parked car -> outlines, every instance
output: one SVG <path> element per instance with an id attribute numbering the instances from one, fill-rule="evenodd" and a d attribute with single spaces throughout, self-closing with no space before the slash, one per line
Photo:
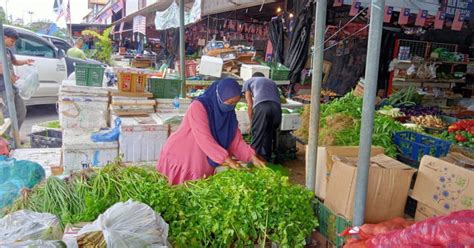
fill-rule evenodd
<path id="1" fill-rule="evenodd" d="M 42 34 L 39 35 L 44 38 L 50 42 L 59 50 L 63 50 L 65 54 L 71 47 L 72 49 L 73 42 L 69 42 L 66 40 L 58 37 Z"/>
<path id="2" fill-rule="evenodd" d="M 22 28 L 5 25 L 3 26 L 15 29 L 20 36 L 12 50 L 16 57 L 21 60 L 30 59 L 35 60 L 34 66 L 37 68 L 39 77 L 40 85 L 38 91 L 34 94 L 32 98 L 26 101 L 27 106 L 28 105 L 57 104 L 59 88 L 63 80 L 67 79 L 74 71 L 75 64 L 85 63 L 100 64 L 100 62 L 89 60 L 86 61 L 79 59 L 67 57 L 63 49 L 59 49 L 52 43 L 34 32 Z M 15 67 L 16 74 L 21 77 L 27 75 L 27 70 L 26 66 Z"/>

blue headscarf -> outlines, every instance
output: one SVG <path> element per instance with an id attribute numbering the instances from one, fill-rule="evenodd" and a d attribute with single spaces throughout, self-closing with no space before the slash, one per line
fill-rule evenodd
<path id="1" fill-rule="evenodd" d="M 201 95 L 196 99 L 204 105 L 207 112 L 210 130 L 212 135 L 219 145 L 227 150 L 231 144 L 236 133 L 238 126 L 235 110 L 235 106 L 225 104 L 224 101 L 233 97 L 241 95 L 241 87 L 236 80 L 230 78 L 226 78 L 215 82 Z M 213 161 L 208 156 L 208 161 L 210 165 L 215 167 L 219 165 L 219 164 Z"/>

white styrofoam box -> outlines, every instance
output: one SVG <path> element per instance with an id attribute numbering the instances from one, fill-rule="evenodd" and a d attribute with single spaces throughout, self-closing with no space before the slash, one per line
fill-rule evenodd
<path id="1" fill-rule="evenodd" d="M 175 99 L 163 99 L 157 98 L 156 101 L 156 113 L 163 114 L 168 114 L 175 113 L 176 111 L 173 104 L 174 100 Z M 180 98 L 179 100 L 180 106 L 178 110 L 177 109 L 177 113 L 182 114 L 184 114 L 187 110 L 188 109 L 190 104 L 191 104 L 192 99 L 184 98 Z"/>
<path id="2" fill-rule="evenodd" d="M 58 108 L 60 124 L 61 128 L 76 128 L 91 129 L 96 128 L 96 129 L 108 127 L 108 98 L 98 97 L 71 97 L 61 96 L 58 104 Z"/>
<path id="3" fill-rule="evenodd" d="M 119 146 L 120 154 L 124 154 L 124 162 L 132 163 L 149 162 L 156 162 L 159 158 L 161 150 L 168 137 L 169 125 L 165 125 L 160 117 L 154 113 L 146 117 L 121 117 L 122 122 L 119 139 Z"/>
<path id="4" fill-rule="evenodd" d="M 213 57 L 209 56 L 202 56 L 201 58 L 200 65 L 200 69 L 199 74 L 204 75 L 216 77 L 221 77 L 224 62 L 223 62 L 222 58 Z"/>
<path id="5" fill-rule="evenodd" d="M 284 131 L 288 131 L 295 130 L 299 128 L 301 124 L 301 122 L 299 114 L 295 113 L 290 113 L 292 114 L 282 114 L 282 120 L 280 130 Z"/>
<path id="6" fill-rule="evenodd" d="M 105 88 L 97 87 L 79 86 L 75 85 L 75 81 L 73 85 L 72 86 L 70 81 L 64 80 L 62 86 L 61 84 L 59 92 L 61 96 L 87 96 L 104 97 L 108 97 L 109 95 L 109 89 Z"/>
<path id="7" fill-rule="evenodd" d="M 270 71 L 270 67 L 262 65 L 256 65 L 246 64 L 242 64 L 240 72 L 240 76 L 243 80 L 247 80 L 251 78 L 254 73 L 259 72 L 263 73 L 267 79 L 268 77 L 269 79 Z"/>
<path id="8" fill-rule="evenodd" d="M 118 141 L 110 142 L 93 142 L 90 137 L 95 130 L 74 128 L 72 129 L 64 129 L 63 134 L 63 144 L 62 148 L 63 154 L 62 164 L 64 168 L 65 173 L 68 173 L 72 171 L 82 169 L 82 164 L 85 163 L 90 166 L 101 167 L 107 164 L 108 162 L 113 161 L 118 157 Z"/>
<path id="9" fill-rule="evenodd" d="M 239 128 L 242 134 L 248 134 L 250 131 L 251 125 L 250 120 L 248 116 L 248 112 L 245 110 L 246 111 L 241 111 L 235 110 L 236 114 Z"/>
<path id="10" fill-rule="evenodd" d="M 11 152 L 10 156 L 18 160 L 27 160 L 38 163 L 42 166 L 45 171 L 47 179 L 51 174 L 51 167 L 60 166 L 61 164 L 61 148 L 33 148 L 31 149 L 16 149 Z"/>

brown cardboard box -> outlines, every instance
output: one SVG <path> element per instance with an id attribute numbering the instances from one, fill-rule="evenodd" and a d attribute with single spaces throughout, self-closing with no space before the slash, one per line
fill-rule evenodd
<path id="1" fill-rule="evenodd" d="M 416 211 L 415 216 L 415 221 L 417 222 L 425 220 L 429 218 L 445 215 L 446 213 L 441 212 L 434 209 L 421 202 L 418 202 Z"/>
<path id="2" fill-rule="evenodd" d="M 418 201 L 434 209 L 439 212 L 446 213 L 454 211 L 469 209 L 474 210 L 474 170 L 469 169 L 429 156 L 424 156 L 421 161 L 419 170 L 413 192 L 412 197 Z"/>
<path id="3" fill-rule="evenodd" d="M 318 147 L 317 161 L 317 165 L 315 183 L 315 193 L 317 197 L 324 200 L 326 197 L 327 186 L 329 179 L 330 173 L 332 169 L 334 163 L 332 158 L 335 156 L 353 157 L 354 158 L 358 157 L 359 146 L 329 146 L 327 147 Z M 373 156 L 384 153 L 384 149 L 381 147 L 373 147 L 371 154 Z M 306 147 L 306 161 L 308 154 L 308 147 Z"/>
<path id="4" fill-rule="evenodd" d="M 365 220 L 368 223 L 377 223 L 397 217 L 403 217 L 406 202 L 412 177 L 416 170 L 406 165 L 383 154 L 380 154 L 371 158 L 371 165 L 369 169 L 369 176 L 366 205 Z M 357 160 L 343 157 L 335 163 L 332 169 L 327 189 L 327 193 L 325 201 L 326 206 L 336 213 L 341 215 L 352 221 L 356 187 L 357 173 Z"/>

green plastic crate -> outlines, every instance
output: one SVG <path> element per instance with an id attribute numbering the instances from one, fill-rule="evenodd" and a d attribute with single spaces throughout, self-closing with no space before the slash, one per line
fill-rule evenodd
<path id="1" fill-rule="evenodd" d="M 329 209 L 321 202 L 317 200 L 316 203 L 316 214 L 318 218 L 319 224 L 319 232 L 325 237 L 326 237 L 331 244 L 337 247 L 342 247 L 345 241 L 344 237 L 339 237 L 338 235 L 348 228 L 352 226 L 352 222 L 347 220 L 342 216 L 335 214 Z"/>
<path id="2" fill-rule="evenodd" d="M 263 64 L 269 67 L 270 67 L 270 79 L 278 81 L 281 81 L 288 80 L 289 75 L 290 71 L 287 67 L 277 62 L 265 62 L 261 64 Z"/>
<path id="3" fill-rule="evenodd" d="M 81 64 L 76 64 L 75 68 L 76 84 L 79 85 L 83 86 L 102 87 L 102 83 L 104 74 L 104 69 L 103 67 L 99 65 Z"/>
<path id="4" fill-rule="evenodd" d="M 181 85 L 182 80 L 174 79 L 150 78 L 149 78 L 148 81 L 148 85 L 147 87 L 149 92 L 153 93 L 154 98 L 174 98 L 179 95 L 180 95 Z"/>

